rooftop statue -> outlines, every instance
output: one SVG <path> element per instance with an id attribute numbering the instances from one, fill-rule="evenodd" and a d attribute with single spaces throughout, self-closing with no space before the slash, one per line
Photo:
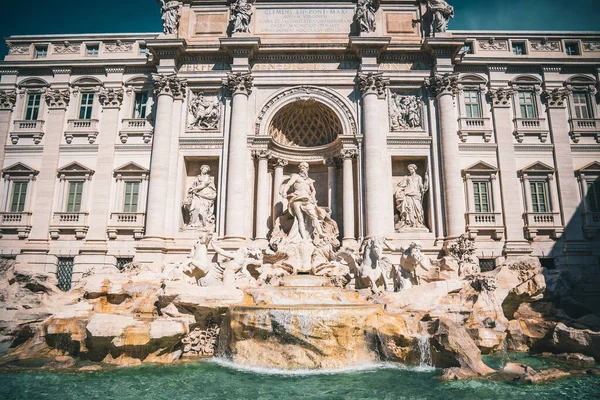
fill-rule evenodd
<path id="1" fill-rule="evenodd" d="M 231 33 L 250 33 L 250 24 L 252 13 L 252 5 L 247 2 L 247 0 L 237 0 L 230 6 L 231 12 L 230 17 L 230 21 L 232 24 Z"/>
<path id="2" fill-rule="evenodd" d="M 429 181 L 427 171 L 424 179 L 416 173 L 417 167 L 414 163 L 408 166 L 409 175 L 403 177 L 396 187 L 395 192 L 395 198 L 397 209 L 400 213 L 399 220 L 396 225 L 396 230 L 407 228 L 426 228 L 424 221 L 423 196 L 429 189 Z"/>
<path id="3" fill-rule="evenodd" d="M 431 33 L 442 33 L 447 31 L 448 23 L 450 19 L 454 18 L 454 10 L 453 6 L 449 5 L 445 0 L 428 0 L 428 6 L 432 16 Z"/>
<path id="4" fill-rule="evenodd" d="M 180 16 L 181 3 L 178 1 L 173 1 L 157 0 L 161 6 L 162 22 L 165 35 L 177 35 L 181 14 Z"/>
<path id="5" fill-rule="evenodd" d="M 376 29 L 375 16 L 376 9 L 373 3 L 373 0 L 358 0 L 357 6 L 354 17 L 359 25 L 360 31 L 366 33 L 375 32 Z"/>

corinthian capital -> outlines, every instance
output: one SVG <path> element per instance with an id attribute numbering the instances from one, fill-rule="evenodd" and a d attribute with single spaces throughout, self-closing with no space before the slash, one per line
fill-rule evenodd
<path id="1" fill-rule="evenodd" d="M 500 88 L 496 89 L 491 89 L 488 91 L 491 101 L 493 107 L 509 107 L 511 98 L 516 94 L 515 90 L 508 88 Z"/>
<path id="2" fill-rule="evenodd" d="M 108 108 L 118 108 L 122 105 L 124 94 L 123 89 L 105 88 L 100 89 L 98 97 L 103 107 Z"/>
<path id="3" fill-rule="evenodd" d="M 176 74 L 169 75 L 153 74 L 154 89 L 154 93 L 157 97 L 163 95 L 169 95 L 175 98 L 181 98 L 185 97 L 186 93 L 187 85 L 187 80 L 178 78 Z"/>
<path id="4" fill-rule="evenodd" d="M 69 104 L 70 100 L 70 91 L 67 89 L 47 89 L 44 94 L 45 100 L 47 104 L 50 108 L 61 108 L 66 109 Z"/>
<path id="5" fill-rule="evenodd" d="M 348 148 L 346 149 L 342 149 L 340 152 L 340 156 L 342 159 L 346 159 L 350 158 L 350 159 L 354 158 L 358 156 L 358 150 L 354 148 Z"/>
<path id="6" fill-rule="evenodd" d="M 542 95 L 546 102 L 549 107 L 561 107 L 565 106 L 565 102 L 568 98 L 572 92 L 569 88 L 556 88 L 555 89 L 549 90 L 544 91 Z"/>
<path id="7" fill-rule="evenodd" d="M 451 73 L 447 73 L 442 75 L 437 74 L 430 78 L 425 79 L 425 86 L 433 93 L 437 96 L 448 94 L 455 96 L 459 91 L 458 82 L 458 74 Z"/>
<path id="8" fill-rule="evenodd" d="M 252 150 L 252 157 L 256 159 L 256 160 L 265 159 L 269 159 L 271 156 L 271 151 L 266 149 L 255 149 L 257 150 Z"/>
<path id="9" fill-rule="evenodd" d="M 223 85 L 233 94 L 250 94 L 252 89 L 253 83 L 253 78 L 250 72 L 231 72 L 226 76 L 228 77 L 223 79 Z"/>
<path id="10" fill-rule="evenodd" d="M 381 99 L 385 99 L 386 95 L 387 88 L 390 82 L 389 78 L 384 78 L 382 73 L 374 73 L 371 72 L 367 73 L 358 73 L 358 84 L 363 96 L 374 93 Z"/>
<path id="11" fill-rule="evenodd" d="M 17 96 L 17 94 L 15 90 L 10 90 L 8 91 L 0 91 L 0 110 L 12 110 L 14 107 L 16 102 Z"/>

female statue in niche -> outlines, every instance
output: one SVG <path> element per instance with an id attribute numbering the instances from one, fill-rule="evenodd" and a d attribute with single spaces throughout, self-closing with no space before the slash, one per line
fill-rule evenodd
<path id="1" fill-rule="evenodd" d="M 214 208 L 214 203 L 217 195 L 217 191 L 215 186 L 213 177 L 209 176 L 210 168 L 208 165 L 202 165 L 200 169 L 200 173 L 196 178 L 192 185 L 188 190 L 187 196 L 183 203 L 183 208 L 187 210 L 189 219 L 187 225 L 188 228 L 206 228 L 215 223 Z"/>
<path id="2" fill-rule="evenodd" d="M 427 171 L 424 179 L 416 173 L 417 167 L 414 163 L 408 166 L 409 175 L 405 176 L 397 185 L 394 193 L 397 209 L 401 215 L 396 226 L 397 229 L 408 228 L 425 228 L 424 221 L 423 196 L 428 191 L 429 181 Z"/>

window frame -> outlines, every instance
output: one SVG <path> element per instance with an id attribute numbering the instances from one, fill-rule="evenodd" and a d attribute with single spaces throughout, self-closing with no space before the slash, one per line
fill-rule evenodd
<path id="1" fill-rule="evenodd" d="M 146 91 L 134 91 L 133 101 L 132 118 L 135 119 L 146 119 L 148 116 L 149 101 L 150 97 L 150 93 Z M 145 95 L 145 102 L 140 102 L 138 111 L 138 96 L 142 96 L 142 100 Z M 143 113 L 140 111 L 143 110 Z"/>
<path id="2" fill-rule="evenodd" d="M 518 40 L 520 41 L 511 41 L 511 50 L 513 55 L 518 56 L 523 56 L 528 55 L 527 43 L 526 41 L 522 41 Z M 518 48 L 522 48 L 522 53 L 518 53 L 514 51 Z"/>
<path id="3" fill-rule="evenodd" d="M 34 46 L 34 59 L 43 59 L 48 58 L 49 52 L 49 46 L 47 45 L 43 45 L 39 44 Z"/>
<path id="4" fill-rule="evenodd" d="M 576 119 L 592 119 L 594 116 L 592 105 L 590 100 L 589 92 L 584 90 L 573 90 L 572 96 L 573 102 L 573 107 L 574 115 Z M 577 96 L 582 96 L 585 102 L 582 108 L 581 103 L 576 103 Z M 578 115 L 579 110 L 583 108 L 584 111 L 585 109 L 586 117 Z"/>
<path id="5" fill-rule="evenodd" d="M 83 195 L 85 187 L 85 179 L 69 179 L 67 183 L 67 191 L 66 202 L 64 208 L 65 212 L 70 213 L 78 213 L 82 212 L 82 210 L 84 199 Z M 73 202 L 71 202 L 71 189 L 75 183 L 75 189 L 80 189 L 78 194 L 77 192 L 73 193 Z M 80 201 L 76 201 L 78 195 Z"/>
<path id="6" fill-rule="evenodd" d="M 539 178 L 529 179 L 532 213 L 548 213 L 552 212 L 550 208 L 550 204 L 548 196 L 549 193 L 548 182 Z M 542 187 L 543 203 L 540 202 L 540 193 L 537 189 Z M 543 211 L 540 206 L 544 205 L 543 206 Z M 535 193 L 534 192 L 534 187 L 536 188 Z"/>
<path id="7" fill-rule="evenodd" d="M 10 207 L 9 212 L 14 213 L 22 213 L 26 211 L 27 205 L 27 200 L 29 188 L 29 180 L 12 180 L 10 199 Z M 25 190 L 19 190 L 18 201 L 15 205 L 15 197 L 17 194 L 17 186 L 21 187 L 25 184 Z"/>
<path id="8" fill-rule="evenodd" d="M 585 202 L 586 212 L 593 213 L 600 213 L 600 177 L 596 177 L 593 181 L 586 181 L 587 186 L 586 191 L 587 195 L 585 197 Z M 593 206 L 590 202 L 590 198 L 593 198 L 594 203 Z M 590 187 L 593 192 L 593 196 L 590 195 Z"/>
<path id="9" fill-rule="evenodd" d="M 476 177 L 472 180 L 473 193 L 473 197 L 474 213 L 492 213 L 491 189 L 491 183 L 489 179 L 484 179 Z M 480 187 L 485 187 L 485 194 L 480 191 Z M 484 204 L 488 208 L 484 210 L 483 208 Z M 485 202 L 483 202 L 483 196 L 485 196 Z"/>
<path id="10" fill-rule="evenodd" d="M 537 103 L 536 93 L 534 90 L 526 89 L 518 89 L 517 94 L 517 101 L 519 108 L 520 117 L 524 119 L 535 119 L 539 118 Z M 523 101 L 527 100 L 525 96 L 528 93 L 531 97 L 531 103 L 521 102 L 521 94 L 523 94 Z M 531 106 L 531 116 L 529 115 L 527 106 Z M 525 110 L 525 113 L 522 111 Z"/>
<path id="11" fill-rule="evenodd" d="M 483 118 L 481 99 L 481 91 L 477 89 L 473 88 L 465 88 L 463 91 L 463 102 L 465 109 L 465 114 L 466 118 Z M 475 100 L 474 102 L 467 102 L 467 93 L 469 93 L 469 100 L 473 100 L 471 96 L 474 92 Z M 475 105 L 477 108 L 477 116 L 473 115 L 473 108 Z"/>
<path id="12" fill-rule="evenodd" d="M 100 44 L 98 43 L 87 43 L 85 47 L 86 47 L 86 51 L 85 53 L 86 57 L 99 57 L 100 51 Z"/>
<path id="13" fill-rule="evenodd" d="M 127 213 L 138 213 L 140 206 L 140 190 L 142 186 L 142 180 L 140 179 L 135 180 L 131 179 L 124 180 L 122 208 L 122 212 Z M 133 191 L 128 194 L 128 189 L 129 185 L 137 185 L 137 193 L 135 193 L 135 205 L 132 201 L 133 197 Z"/>
<path id="14" fill-rule="evenodd" d="M 1 200 L 0 211 L 12 213 L 28 213 L 31 206 L 32 192 L 34 194 L 36 178 L 39 172 L 28 166 L 20 162 L 19 162 L 2 170 L 2 176 L 4 180 L 4 188 Z M 26 183 L 27 185 L 24 198 L 22 211 L 12 211 L 13 201 L 15 189 L 15 183 Z"/>
<path id="15" fill-rule="evenodd" d="M 79 120 L 92 120 L 94 116 L 94 105 L 96 98 L 96 93 L 92 91 L 84 91 L 80 93 L 78 108 L 78 113 L 77 115 Z M 83 103 L 85 98 L 85 104 Z"/>
<path id="16" fill-rule="evenodd" d="M 575 56 L 579 56 L 583 53 L 581 51 L 581 46 L 579 41 L 566 41 L 564 42 L 565 54 L 570 57 Z M 575 50 L 575 54 L 570 54 L 569 49 L 574 47 L 571 46 L 574 46 Z"/>
<path id="17" fill-rule="evenodd" d="M 28 92 L 26 97 L 23 119 L 26 121 L 35 121 L 39 120 L 40 113 L 42 105 L 42 94 L 39 92 Z M 37 98 L 37 104 L 30 104 L 30 100 L 33 98 Z M 31 110 L 32 115 L 29 114 Z"/>

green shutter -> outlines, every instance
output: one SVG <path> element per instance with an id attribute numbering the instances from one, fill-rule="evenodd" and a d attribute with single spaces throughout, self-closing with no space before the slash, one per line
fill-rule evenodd
<path id="1" fill-rule="evenodd" d="M 123 212 L 137 212 L 139 192 L 139 182 L 125 182 L 125 194 Z"/>
<path id="2" fill-rule="evenodd" d="M 27 192 L 28 182 L 15 182 L 13 188 L 13 195 L 11 205 L 11 212 L 23 212 L 25 208 L 26 194 Z"/>
<path id="3" fill-rule="evenodd" d="M 80 212 L 81 210 L 82 199 L 83 185 L 83 181 L 73 181 L 69 183 L 69 192 L 67 206 L 67 212 Z"/>

